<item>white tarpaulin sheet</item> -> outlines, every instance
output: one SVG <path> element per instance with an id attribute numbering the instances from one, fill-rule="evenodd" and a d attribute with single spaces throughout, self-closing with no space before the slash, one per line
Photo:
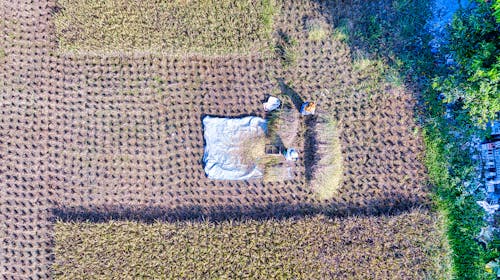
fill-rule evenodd
<path id="1" fill-rule="evenodd" d="M 254 138 L 264 136 L 267 130 L 267 123 L 264 119 L 252 116 L 240 118 L 223 118 L 207 116 L 203 118 L 205 149 L 203 159 L 205 166 L 205 172 L 210 179 L 223 180 L 245 180 L 263 177 L 262 171 L 258 168 L 256 163 L 242 163 L 241 155 L 238 151 L 244 142 Z"/>

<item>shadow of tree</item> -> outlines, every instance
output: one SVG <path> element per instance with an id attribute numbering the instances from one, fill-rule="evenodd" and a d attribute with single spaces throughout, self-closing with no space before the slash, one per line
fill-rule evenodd
<path id="1" fill-rule="evenodd" d="M 96 222 L 104 222 L 115 220 L 137 221 L 147 223 L 158 221 L 166 222 L 187 221 L 201 221 L 206 220 L 217 222 L 232 220 L 248 220 L 285 219 L 293 217 L 301 217 L 321 214 L 328 217 L 367 216 L 396 215 L 416 208 L 427 209 L 431 207 L 418 200 L 405 197 L 396 202 L 393 198 L 368 200 L 364 206 L 356 204 L 324 204 L 324 205 L 305 203 L 292 205 L 285 203 L 269 204 L 261 206 L 238 206 L 230 205 L 209 207 L 193 206 L 171 209 L 150 206 L 136 207 L 121 205 L 103 205 L 92 207 L 62 207 L 51 209 L 55 220 L 66 222 L 74 221 L 79 222 L 85 221 Z"/>

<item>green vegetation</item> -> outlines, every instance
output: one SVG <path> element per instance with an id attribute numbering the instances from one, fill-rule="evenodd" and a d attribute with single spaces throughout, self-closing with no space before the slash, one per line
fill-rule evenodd
<path id="1" fill-rule="evenodd" d="M 55 263 L 53 267 L 55 279 L 183 279 L 327 279 L 370 278 L 435 279 L 448 276 L 446 267 L 436 265 L 446 263 L 446 245 L 440 242 L 440 220 L 427 212 L 416 210 L 402 215 L 373 217 L 351 217 L 343 219 L 331 219 L 321 216 L 279 220 L 253 221 L 230 221 L 218 223 L 205 222 L 187 222 L 143 224 L 134 222 L 80 223 L 55 223 Z"/>
<path id="2" fill-rule="evenodd" d="M 498 23 L 500 23 L 500 0 L 495 0 L 492 5 L 493 11 L 493 15 L 495 16 L 497 24 Z"/>
<path id="3" fill-rule="evenodd" d="M 499 248 L 494 245 L 495 241 L 485 249 L 474 240 L 484 223 L 482 218 L 484 213 L 476 203 L 477 195 L 472 194 L 468 185 L 474 182 L 476 174 L 474 168 L 477 163 L 472 160 L 473 154 L 468 148 L 469 142 L 474 135 L 485 137 L 485 132 L 477 128 L 478 121 L 482 125 L 500 109 L 500 95 L 498 91 L 500 52 L 498 27 L 493 20 L 490 3 L 481 2 L 471 10 L 458 12 L 452 24 L 450 47 L 457 59 L 458 67 L 451 69 L 436 69 L 432 89 L 429 85 L 424 97 L 427 105 L 428 122 L 425 128 L 425 140 L 427 148 L 426 162 L 432 182 L 436 187 L 436 199 L 439 209 L 448 215 L 448 234 L 454 253 L 454 276 L 460 279 L 495 279 L 493 275 L 486 272 L 485 264 L 500 255 Z M 454 121 L 445 119 L 446 111 L 443 105 L 436 97 L 441 92 L 445 94 L 448 102 L 455 102 L 455 107 L 451 111 Z"/>
<path id="4" fill-rule="evenodd" d="M 454 277 L 458 279 L 494 279 L 493 275 L 488 275 L 485 270 L 485 264 L 498 253 L 498 249 L 490 247 L 486 251 L 474 240 L 484 223 L 482 210 L 476 203 L 476 197 L 468 192 L 465 187 L 466 182 L 473 179 L 475 173 L 470 152 L 463 149 L 468 135 L 459 139 L 453 136 L 452 132 L 456 129 L 464 132 L 464 126 L 454 126 L 437 115 L 429 122 L 425 128 L 426 158 L 425 162 L 428 168 L 429 176 L 435 188 L 435 201 L 437 201 L 438 209 L 447 216 L 447 232 L 451 248 L 454 252 L 453 265 Z M 434 104 L 435 108 L 439 108 L 441 104 Z M 469 133 L 474 132 L 469 129 Z"/>
<path id="5" fill-rule="evenodd" d="M 59 45 L 62 50 L 95 51 L 105 50 L 128 51 L 132 50 L 161 51 L 176 53 L 208 53 L 212 54 L 243 53 L 253 52 L 268 49 L 275 11 L 274 0 L 251 1 L 247 0 L 208 0 L 141 1 L 113 0 L 86 0 L 82 1 L 70 0 L 58 0 L 58 5 L 62 10 L 55 15 L 56 36 L 59 40 Z"/>
<path id="6" fill-rule="evenodd" d="M 434 87 L 445 94 L 448 102 L 456 102 L 461 103 L 475 121 L 484 124 L 495 117 L 495 113 L 500 111 L 500 31 L 499 12 L 500 2 L 496 0 L 494 4 L 484 1 L 478 2 L 476 7 L 466 10 L 460 10 L 455 17 L 451 28 L 450 49 L 456 59 L 457 67 L 452 69 L 447 75 L 439 77 L 434 83 Z"/>
<path id="7" fill-rule="evenodd" d="M 349 39 L 348 32 L 349 34 L 348 20 L 344 19 L 342 19 L 334 28 L 332 32 L 332 40 L 342 42 L 346 41 Z"/>
<path id="8" fill-rule="evenodd" d="M 261 23 L 264 29 L 263 31 L 266 36 L 270 36 L 273 30 L 274 17 L 277 11 L 277 9 L 276 4 L 274 0 L 262 0 L 261 3 L 262 7 L 261 18 Z"/>
<path id="9" fill-rule="evenodd" d="M 469 67 L 471 61 L 475 59 L 472 54 L 477 47 L 483 44 L 479 41 L 473 44 L 468 40 L 474 35 L 467 33 L 460 33 L 457 29 L 465 14 L 460 12 L 453 24 L 451 47 L 461 51 L 455 53 L 461 66 L 451 72 L 445 67 L 434 68 L 432 61 L 428 61 L 428 76 L 430 81 L 434 77 L 434 84 L 426 83 L 422 84 L 424 93 L 423 98 L 426 105 L 427 120 L 424 129 L 424 140 L 426 144 L 426 163 L 431 181 L 435 188 L 435 200 L 439 209 L 447 216 L 447 233 L 450 245 L 454 252 L 453 265 L 454 278 L 461 279 L 494 279 L 493 275 L 486 273 L 485 264 L 499 254 L 498 249 L 491 246 L 485 249 L 478 244 L 474 239 L 484 224 L 483 219 L 484 211 L 475 203 L 479 198 L 470 191 L 473 187 L 468 185 L 474 182 L 476 175 L 475 167 L 477 163 L 472 160 L 474 154 L 468 149 L 471 138 L 475 135 L 484 133 L 477 129 L 476 120 L 485 121 L 492 114 L 486 114 L 486 110 L 493 110 L 500 98 L 498 94 L 488 90 L 475 92 L 475 87 L 484 82 L 468 78 L 464 67 Z M 446 108 L 437 97 L 441 91 L 446 94 L 448 101 L 458 102 L 450 112 L 453 116 L 453 122 L 446 118 Z M 436 86 L 436 81 L 445 81 L 440 86 Z M 465 96 L 460 94 L 469 94 L 469 98 Z M 476 98 L 481 96 L 481 101 Z"/>
<path id="10" fill-rule="evenodd" d="M 429 1 L 403 0 L 396 0 L 394 1 L 384 1 L 384 3 L 371 2 L 360 6 L 358 11 L 353 11 L 353 15 L 348 18 L 340 19 L 337 25 L 337 32 L 349 35 L 347 40 L 356 50 L 361 51 L 370 56 L 370 58 L 381 59 L 393 66 L 403 66 L 400 62 L 405 61 L 414 63 L 418 65 L 421 58 L 422 51 L 425 47 L 422 41 L 429 39 L 424 35 L 426 22 L 429 15 Z M 411 68 L 409 64 L 406 68 Z"/>
<path id="11" fill-rule="evenodd" d="M 340 28 L 337 28 L 333 30 L 332 35 L 332 40 L 342 42 L 347 40 L 348 38 L 347 32 L 344 30 Z"/>

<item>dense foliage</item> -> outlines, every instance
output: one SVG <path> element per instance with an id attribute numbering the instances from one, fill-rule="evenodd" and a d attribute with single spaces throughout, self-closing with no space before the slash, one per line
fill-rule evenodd
<path id="1" fill-rule="evenodd" d="M 477 129 L 476 124 L 484 124 L 500 110 L 500 98 L 498 87 L 500 80 L 500 50 L 498 12 L 500 0 L 493 3 L 482 1 L 465 10 L 458 11 L 450 28 L 450 40 L 448 48 L 454 55 L 456 63 L 449 63 L 442 67 L 431 67 L 430 77 L 434 76 L 434 84 L 423 91 L 427 114 L 427 124 L 424 131 L 426 146 L 426 163 L 431 181 L 435 187 L 435 196 L 439 208 L 447 217 L 447 231 L 450 245 L 454 253 L 453 270 L 454 277 L 458 279 L 494 279 L 493 275 L 486 273 L 485 264 L 499 255 L 498 249 L 493 245 L 482 247 L 475 239 L 484 225 L 483 212 L 476 204 L 477 198 L 473 191 L 477 174 L 475 167 L 479 164 L 474 158 L 471 139 L 475 137 L 484 137 L 484 131 Z M 456 104 L 454 106 L 444 106 L 437 96 L 442 92 L 446 97 L 445 101 Z M 434 66 L 429 60 L 428 66 Z"/>
<path id="2" fill-rule="evenodd" d="M 492 279 L 492 275 L 487 274 L 484 268 L 486 263 L 497 255 L 498 251 L 491 247 L 483 248 L 475 239 L 484 223 L 482 209 L 475 203 L 477 199 L 466 187 L 476 175 L 470 149 L 464 149 L 474 130 L 465 127 L 472 127 L 471 121 L 466 112 L 455 112 L 457 117 L 461 117 L 463 122 L 452 122 L 440 117 L 444 110 L 436 101 L 432 106 L 432 112 L 429 116 L 428 124 L 425 128 L 426 156 L 426 163 L 431 181 L 435 188 L 435 197 L 439 210 L 447 216 L 447 233 L 450 245 L 453 251 L 453 274 L 455 279 Z M 430 101 L 434 92 L 429 91 L 426 99 Z M 453 133 L 458 131 L 462 134 L 458 137 Z"/>
<path id="3" fill-rule="evenodd" d="M 448 102 L 457 102 L 468 110 L 472 118 L 482 124 L 486 123 L 490 119 L 494 118 L 496 112 L 500 111 L 500 94 L 499 90 L 500 78 L 500 0 L 494 2 L 482 1 L 470 8 L 459 11 L 454 18 L 450 31 L 450 50 L 454 55 L 457 65 L 445 78 L 438 79 L 434 86 L 444 93 Z"/>

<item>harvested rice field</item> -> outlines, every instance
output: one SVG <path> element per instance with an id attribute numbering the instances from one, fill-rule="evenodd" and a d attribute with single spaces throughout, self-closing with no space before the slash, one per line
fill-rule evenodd
<path id="1" fill-rule="evenodd" d="M 316 273 L 318 278 L 365 278 L 424 279 L 444 273 L 447 267 L 446 246 L 430 201 L 426 171 L 422 162 L 423 144 L 415 119 L 416 93 L 387 79 L 385 63 L 361 57 L 347 42 L 339 25 L 355 28 L 364 1 L 225 1 L 143 1 L 1 0 L 0 81 L 0 179 L 0 272 L 5 279 L 50 278 L 70 279 L 162 278 L 235 278 L 247 276 L 257 278 L 309 278 L 306 273 Z M 202 122 L 203 116 L 268 116 L 262 105 L 270 94 L 289 100 L 298 109 L 303 101 L 314 100 L 318 105 L 317 116 L 302 117 L 293 143 L 300 156 L 289 177 L 279 180 L 218 181 L 206 178 L 202 161 L 204 150 Z M 220 246 L 237 250 L 234 255 L 220 250 L 212 267 L 205 268 L 195 261 Z M 335 124 L 335 142 L 325 140 L 319 116 L 328 116 Z M 341 169 L 328 170 L 331 159 L 322 158 L 325 148 L 333 145 Z M 269 256 L 260 248 L 236 246 L 255 237 L 256 245 L 269 246 Z M 243 269 L 241 265 L 253 251 L 261 252 L 256 263 Z M 381 14 L 396 7 L 389 1 L 384 1 L 372 11 Z M 192 236 L 201 242 L 188 253 L 184 247 Z M 332 173 L 342 177 L 317 180 L 316 174 Z M 133 242 L 143 237 L 152 243 L 143 248 Z M 100 257 L 115 259 L 108 267 L 101 267 Z M 160 248 L 168 248 L 185 255 L 176 260 L 172 254 Z M 325 192 L 315 182 L 334 182 Z M 268 257 L 283 268 L 265 267 Z M 134 251 L 136 255 L 124 256 L 124 247 Z M 152 271 L 150 264 L 159 262 L 161 269 Z M 234 231 L 235 239 L 224 236 Z M 144 255 L 150 249 L 159 254 Z M 283 245 L 287 253 L 277 251 Z"/>

